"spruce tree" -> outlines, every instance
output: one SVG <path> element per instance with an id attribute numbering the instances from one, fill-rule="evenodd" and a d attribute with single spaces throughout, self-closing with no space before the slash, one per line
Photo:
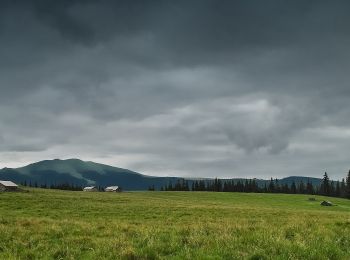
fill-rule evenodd
<path id="1" fill-rule="evenodd" d="M 331 181 L 330 184 L 330 191 L 329 192 L 330 196 L 336 196 L 336 189 L 334 181 Z"/>
<path id="2" fill-rule="evenodd" d="M 293 181 L 291 185 L 291 193 L 295 194 L 297 192 L 297 188 L 295 182 Z"/>
<path id="3" fill-rule="evenodd" d="M 268 189 L 266 183 L 264 185 L 263 192 L 266 192 L 264 193 L 268 192 Z"/>
<path id="4" fill-rule="evenodd" d="M 256 181 L 256 179 L 253 179 L 252 182 L 251 186 L 252 192 L 257 192 L 258 191 L 258 187 Z"/>
<path id="5" fill-rule="evenodd" d="M 281 191 L 279 183 L 277 177 L 275 180 L 274 191 L 278 193 L 279 192 Z"/>
<path id="6" fill-rule="evenodd" d="M 249 184 L 248 180 L 246 178 L 244 185 L 244 189 L 243 187 L 244 192 L 249 192 L 250 191 Z"/>
<path id="7" fill-rule="evenodd" d="M 341 189 L 340 182 L 338 181 L 336 182 L 335 195 L 336 197 L 340 197 L 341 195 Z"/>
<path id="8" fill-rule="evenodd" d="M 275 190 L 275 184 L 273 178 L 271 178 L 268 189 L 270 193 L 271 192 L 274 192 Z"/>
<path id="9" fill-rule="evenodd" d="M 349 170 L 346 180 L 346 188 L 345 197 L 349 199 L 350 199 L 350 170 Z"/>
<path id="10" fill-rule="evenodd" d="M 330 195 L 330 183 L 329 178 L 327 173 L 326 171 L 323 177 L 322 184 L 322 189 L 321 191 L 323 195 L 328 195 L 326 196 Z"/>
<path id="11" fill-rule="evenodd" d="M 312 184 L 309 180 L 308 178 L 307 187 L 306 185 L 306 190 L 307 194 L 314 194 L 314 189 Z"/>
<path id="12" fill-rule="evenodd" d="M 345 180 L 346 179 L 342 178 L 341 185 L 340 190 L 341 188 L 341 194 L 340 195 L 341 197 L 345 197 L 346 195 L 346 185 Z"/>
<path id="13" fill-rule="evenodd" d="M 171 181 L 170 180 L 167 190 L 169 191 L 173 191 L 173 186 Z"/>
<path id="14" fill-rule="evenodd" d="M 297 193 L 303 194 L 305 189 L 305 187 L 303 181 L 301 180 L 299 184 L 299 189 L 298 187 L 299 192 Z"/>

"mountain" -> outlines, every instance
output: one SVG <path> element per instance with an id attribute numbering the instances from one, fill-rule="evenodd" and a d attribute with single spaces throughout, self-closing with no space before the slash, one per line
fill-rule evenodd
<path id="1" fill-rule="evenodd" d="M 153 185 L 156 189 L 169 184 L 169 182 L 175 183 L 182 178 L 176 177 L 159 177 L 147 176 L 127 169 L 119 168 L 93 162 L 76 159 L 69 159 L 65 160 L 56 159 L 52 160 L 46 160 L 35 163 L 19 168 L 5 168 L 0 170 L 0 179 L 5 180 L 10 180 L 19 183 L 25 182 L 40 185 L 56 185 L 66 183 L 82 186 L 92 185 L 105 187 L 115 185 L 121 186 L 125 190 L 144 190 Z M 306 183 L 308 179 L 315 185 L 320 185 L 321 179 L 296 176 L 293 176 L 279 180 L 280 184 L 290 184 L 293 182 L 298 183 L 302 181 Z M 257 180 L 258 185 L 262 186 L 270 181 L 264 180 Z M 196 179 L 188 179 L 189 185 Z M 246 179 L 232 179 L 236 181 L 243 181 Z"/>
<path id="2" fill-rule="evenodd" d="M 69 159 L 65 160 L 55 159 L 53 160 L 46 160 L 31 164 L 24 167 L 12 169 L 10 168 L 5 168 L 0 171 L 0 179 L 11 180 L 18 183 L 22 183 L 24 182 L 41 185 L 61 184 L 66 183 L 83 186 L 89 185 L 104 186 L 118 185 L 122 187 L 126 190 L 144 190 L 153 185 L 157 188 L 169 183 L 171 180 L 174 184 L 178 178 L 174 177 L 153 177 L 142 175 L 142 174 L 125 169 L 114 167 L 107 165 L 76 159 Z"/>
<path id="3" fill-rule="evenodd" d="M 287 177 L 280 180 L 279 181 L 280 184 L 287 184 L 290 186 L 294 181 L 297 185 L 298 184 L 302 182 L 305 184 L 308 182 L 312 183 L 313 186 L 318 186 L 321 184 L 322 180 L 323 179 L 311 177 L 297 176 L 289 176 L 291 177 Z"/>

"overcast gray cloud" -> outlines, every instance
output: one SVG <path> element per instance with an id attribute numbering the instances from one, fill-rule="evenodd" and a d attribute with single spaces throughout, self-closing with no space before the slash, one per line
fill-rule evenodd
<path id="1" fill-rule="evenodd" d="M 350 22 L 348 1 L 78 1 L 5 1 L 0 3 L 0 167 L 21 165 L 41 159 L 77 157 L 127 168 L 147 174 L 212 177 L 281 177 L 291 175 L 321 176 L 326 169 L 333 178 L 341 178 L 350 167 L 348 152 L 350 145 L 349 101 L 350 95 Z"/>

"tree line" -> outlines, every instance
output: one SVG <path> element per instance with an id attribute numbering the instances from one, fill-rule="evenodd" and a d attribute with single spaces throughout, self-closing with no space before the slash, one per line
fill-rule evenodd
<path id="1" fill-rule="evenodd" d="M 328 176 L 327 172 L 325 172 L 320 185 L 315 185 L 309 180 L 305 183 L 302 181 L 298 183 L 293 182 L 289 185 L 285 183 L 284 184 L 280 183 L 278 179 L 272 179 L 268 182 L 266 182 L 262 185 L 258 185 L 257 179 L 235 180 L 224 180 L 216 178 L 213 180 L 201 180 L 189 181 L 184 179 L 178 180 L 175 184 L 169 183 L 169 184 L 161 187 L 159 191 L 201 191 L 224 192 L 245 192 L 268 193 L 304 194 L 329 196 L 346 198 L 350 199 L 350 170 L 347 176 L 340 181 L 331 181 Z M 150 186 L 148 190 L 155 190 L 155 186 Z"/>
<path id="2" fill-rule="evenodd" d="M 82 185 L 66 182 L 58 184 L 41 184 L 39 185 L 36 181 L 34 182 L 29 181 L 27 182 L 26 180 L 20 183 L 22 186 L 29 187 L 41 188 L 48 189 L 68 190 L 73 191 L 82 191 L 84 187 Z M 104 191 L 104 188 L 100 186 L 97 186 L 98 191 Z"/>

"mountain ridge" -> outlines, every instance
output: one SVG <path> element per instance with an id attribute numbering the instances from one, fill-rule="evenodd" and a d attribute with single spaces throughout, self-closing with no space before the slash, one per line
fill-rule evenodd
<path id="1" fill-rule="evenodd" d="M 152 186 L 158 189 L 163 186 L 168 185 L 171 181 L 174 185 L 178 180 L 186 179 L 190 185 L 197 180 L 203 180 L 210 181 L 215 178 L 194 178 L 172 177 L 162 177 L 145 175 L 131 170 L 94 162 L 90 161 L 85 161 L 75 158 L 60 160 L 62 159 L 58 159 L 38 161 L 19 168 L 4 168 L 0 170 L 0 179 L 5 179 L 20 183 L 26 182 L 35 183 L 38 185 L 47 185 L 67 183 L 82 186 L 89 185 L 104 186 L 117 185 L 122 187 L 126 190 L 145 190 Z M 301 176 L 290 176 L 277 180 L 281 184 L 286 184 L 291 185 L 292 182 L 297 183 L 310 181 L 314 185 L 319 185 L 322 180 L 318 178 Z M 255 179 L 260 187 L 267 183 L 271 180 Z M 222 178 L 222 180 L 244 181 L 247 178 Z"/>

